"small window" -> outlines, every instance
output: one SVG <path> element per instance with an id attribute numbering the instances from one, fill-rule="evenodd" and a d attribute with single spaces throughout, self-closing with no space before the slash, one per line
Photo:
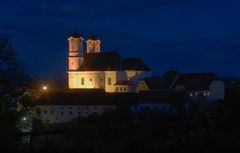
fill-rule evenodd
<path id="1" fill-rule="evenodd" d="M 81 115 L 81 112 L 78 112 L 78 115 Z"/>
<path id="2" fill-rule="evenodd" d="M 70 113 L 71 116 L 73 114 L 71 110 Z"/>
<path id="3" fill-rule="evenodd" d="M 84 85 L 84 78 L 81 78 L 81 85 Z"/>
<path id="4" fill-rule="evenodd" d="M 112 78 L 108 78 L 108 85 L 111 85 L 112 84 L 111 79 Z"/>
<path id="5" fill-rule="evenodd" d="M 52 114 L 54 114 L 54 111 L 49 112 Z"/>
<path id="6" fill-rule="evenodd" d="M 90 81 L 92 81 L 92 78 L 90 78 Z"/>
<path id="7" fill-rule="evenodd" d="M 118 91 L 118 87 L 116 87 L 116 91 Z"/>
<path id="8" fill-rule="evenodd" d="M 63 115 L 63 112 L 61 112 L 61 115 Z"/>
<path id="9" fill-rule="evenodd" d="M 124 87 L 124 91 L 127 91 L 126 87 L 125 89 Z"/>
<path id="10" fill-rule="evenodd" d="M 120 91 L 122 91 L 122 87 L 120 87 Z"/>

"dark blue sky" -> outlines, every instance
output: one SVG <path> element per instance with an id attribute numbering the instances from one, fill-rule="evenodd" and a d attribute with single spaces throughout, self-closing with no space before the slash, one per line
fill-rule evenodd
<path id="1" fill-rule="evenodd" d="M 91 33 L 97 35 L 102 41 L 102 47 L 104 51 L 112 50 L 117 51 L 125 57 L 140 57 L 153 69 L 154 73 L 160 75 L 170 68 L 174 68 L 180 71 L 187 72 L 215 72 L 221 76 L 240 76 L 240 0 L 131 0 L 45 0 L 0 0 L 0 35 L 4 35 L 11 36 L 15 48 L 20 54 L 20 58 L 31 74 L 43 76 L 63 76 L 66 74 L 67 62 L 67 36 L 72 32 L 77 31 L 87 39 Z"/>

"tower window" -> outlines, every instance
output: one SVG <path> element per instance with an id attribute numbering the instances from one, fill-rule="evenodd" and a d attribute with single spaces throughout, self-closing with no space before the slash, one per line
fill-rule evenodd
<path id="1" fill-rule="evenodd" d="M 81 85 L 84 85 L 84 78 L 81 78 Z"/>
<path id="2" fill-rule="evenodd" d="M 109 85 L 113 84 L 111 82 L 111 78 L 108 78 L 108 85 Z"/>

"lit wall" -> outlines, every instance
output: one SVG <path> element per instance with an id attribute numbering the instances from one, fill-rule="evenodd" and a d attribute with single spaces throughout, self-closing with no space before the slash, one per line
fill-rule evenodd
<path id="1" fill-rule="evenodd" d="M 71 72 L 72 71 L 68 72 L 69 88 L 72 89 L 90 89 L 94 88 L 98 89 L 100 88 L 104 89 L 105 87 L 105 79 L 104 72 L 102 71 L 83 71 Z"/>

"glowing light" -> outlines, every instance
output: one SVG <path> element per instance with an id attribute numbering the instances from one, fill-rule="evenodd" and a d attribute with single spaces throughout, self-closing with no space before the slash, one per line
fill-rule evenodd
<path id="1" fill-rule="evenodd" d="M 25 117 L 23 117 L 22 120 L 25 121 L 28 119 Z"/>
<path id="2" fill-rule="evenodd" d="M 48 88 L 45 84 L 43 87 L 42 85 L 42 90 L 45 91 L 49 90 L 48 89 Z"/>

